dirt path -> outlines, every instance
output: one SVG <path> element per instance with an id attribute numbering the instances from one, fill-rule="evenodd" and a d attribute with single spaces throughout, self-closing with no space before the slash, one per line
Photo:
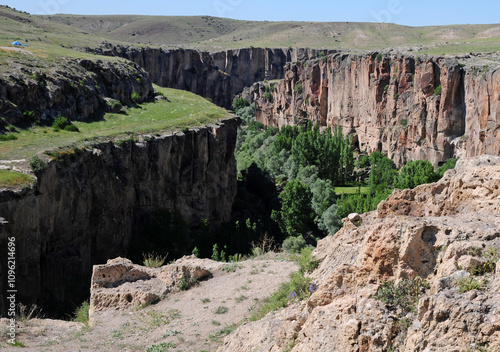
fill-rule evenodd
<path id="1" fill-rule="evenodd" d="M 34 319 L 20 325 L 18 339 L 27 347 L 22 349 L 10 347 L 6 344 L 6 319 L 2 320 L 0 349 L 7 351 L 48 351 L 52 352 L 87 351 L 146 351 L 155 344 L 157 348 L 153 352 L 170 351 L 215 351 L 226 334 L 237 324 L 250 315 L 257 302 L 269 296 L 283 282 L 288 280 L 289 273 L 297 270 L 297 266 L 291 262 L 280 260 L 275 255 L 272 259 L 250 260 L 227 266 L 228 270 L 216 270 L 212 278 L 186 291 L 180 291 L 172 294 L 158 304 L 136 310 L 101 312 L 96 318 L 96 325 L 88 329 L 77 323 L 59 321 Z"/>

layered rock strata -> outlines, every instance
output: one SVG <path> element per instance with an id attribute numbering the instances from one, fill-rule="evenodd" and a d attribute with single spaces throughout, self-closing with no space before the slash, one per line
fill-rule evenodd
<path id="1" fill-rule="evenodd" d="M 154 93 L 151 81 L 148 75 L 142 68 L 125 60 L 109 60 L 105 62 L 101 60 L 75 59 L 61 59 L 43 68 L 33 68 L 22 63 L 9 65 L 11 72 L 0 77 L 0 114 L 8 124 L 32 123 L 36 121 L 43 121 L 62 116 L 73 119 L 81 119 L 86 118 L 100 111 L 106 111 L 108 99 L 114 99 L 124 105 L 132 104 L 132 94 L 136 93 L 140 100 L 152 98 Z"/>
<path id="2" fill-rule="evenodd" d="M 283 49 L 279 48 L 244 48 L 211 53 L 188 49 L 170 50 L 117 46 L 107 44 L 95 49 L 87 48 L 87 50 L 101 55 L 117 56 L 127 58 L 144 68 L 149 74 L 152 81 L 161 86 L 186 90 L 210 99 L 216 104 L 230 109 L 235 95 L 241 93 L 243 89 L 259 81 L 279 79 L 284 77 L 284 68 L 287 63 L 299 60 L 307 60 L 317 57 L 319 53 L 331 53 L 335 51 L 298 48 Z"/>
<path id="3" fill-rule="evenodd" d="M 354 142 L 360 150 L 371 152 L 378 150 L 386 154 L 400 167 L 408 160 L 428 159 L 435 165 L 453 156 L 475 156 L 483 154 L 499 155 L 500 149 L 500 70 L 496 68 L 470 66 L 464 69 L 456 59 L 380 54 L 355 55 L 338 53 L 320 59 L 287 63 L 283 81 L 273 84 L 266 82 L 258 83 L 244 92 L 243 96 L 255 102 L 258 121 L 270 126 L 279 126 L 297 124 L 309 120 L 323 127 L 330 125 L 341 125 L 344 132 L 354 135 Z"/>

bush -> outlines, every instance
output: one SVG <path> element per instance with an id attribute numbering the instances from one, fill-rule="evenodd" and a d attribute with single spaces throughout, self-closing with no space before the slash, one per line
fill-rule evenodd
<path id="1" fill-rule="evenodd" d="M 407 120 L 408 119 L 401 119 L 400 124 L 402 125 L 400 126 L 406 127 L 408 123 Z"/>
<path id="2" fill-rule="evenodd" d="M 138 104 L 142 102 L 142 98 L 141 98 L 140 94 L 134 91 L 131 95 L 131 98 L 134 103 Z"/>
<path id="3" fill-rule="evenodd" d="M 4 141 L 17 140 L 18 138 L 18 137 L 12 134 L 0 134 L 0 141 Z"/>
<path id="4" fill-rule="evenodd" d="M 120 112 L 123 107 L 123 106 L 120 101 L 113 99 L 112 99 L 107 102 L 108 109 L 113 112 Z"/>
<path id="5" fill-rule="evenodd" d="M 190 274 L 184 274 L 181 279 L 180 283 L 179 284 L 179 289 L 183 291 L 185 291 L 196 285 L 198 282 L 196 278 L 195 278 Z"/>
<path id="6" fill-rule="evenodd" d="M 405 189 L 412 189 L 419 185 L 434 182 L 436 178 L 432 164 L 426 160 L 419 160 L 415 161 L 411 161 L 407 162 L 405 166 L 401 169 L 399 174 L 396 178 L 394 184 L 394 188 Z"/>
<path id="7" fill-rule="evenodd" d="M 34 119 L 35 117 L 35 111 L 27 110 L 23 112 L 23 116 L 29 119 Z"/>
<path id="8" fill-rule="evenodd" d="M 35 174 L 39 173 L 46 170 L 48 166 L 48 164 L 43 160 L 36 155 L 30 159 L 30 160 L 29 164 Z"/>
<path id="9" fill-rule="evenodd" d="M 374 298 L 379 300 L 385 303 L 390 310 L 399 310 L 400 315 L 403 316 L 410 312 L 415 312 L 419 297 L 430 287 L 427 282 L 419 277 L 414 278 L 403 279 L 396 285 L 393 281 L 386 282 L 379 287 L 376 295 Z"/>
<path id="10" fill-rule="evenodd" d="M 79 322 L 84 324 L 88 327 L 89 317 L 89 309 L 90 307 L 89 302 L 85 301 L 81 304 L 81 306 L 76 308 L 74 315 L 73 321 Z"/>
<path id="11" fill-rule="evenodd" d="M 300 83 L 299 83 L 295 85 L 294 90 L 295 93 L 300 94 L 303 92 L 303 85 Z"/>
<path id="12" fill-rule="evenodd" d="M 436 177 L 438 178 L 442 178 L 445 172 L 446 171 L 450 169 L 454 169 L 455 166 L 458 159 L 454 158 L 449 158 L 451 159 L 447 159 L 445 163 L 440 167 L 436 170 Z"/>
<path id="13" fill-rule="evenodd" d="M 463 277 L 465 278 L 458 279 L 456 283 L 457 283 L 459 293 L 464 293 L 475 289 L 477 290 L 481 290 L 486 283 L 486 280 L 479 281 L 477 280 L 473 277 Z"/>
<path id="14" fill-rule="evenodd" d="M 434 96 L 440 96 L 442 92 L 442 85 L 439 85 L 439 86 L 435 88 L 434 92 Z"/>
<path id="15" fill-rule="evenodd" d="M 270 92 L 266 92 L 264 96 L 265 100 L 270 102 L 272 99 L 272 93 Z"/>
<path id="16" fill-rule="evenodd" d="M 66 131 L 73 132 L 80 132 L 77 126 L 76 126 L 72 124 L 70 125 L 68 125 L 64 127 L 65 132 Z"/>
<path id="17" fill-rule="evenodd" d="M 69 122 L 67 118 L 62 116 L 58 116 L 54 121 L 52 126 L 55 132 L 65 128 L 68 124 L 69 126 Z"/>
<path id="18" fill-rule="evenodd" d="M 153 253 L 143 253 L 144 260 L 143 262 L 144 266 L 149 267 L 156 267 L 154 268 L 160 267 L 163 265 L 167 257 L 167 255 L 163 256 L 157 254 Z"/>
<path id="19" fill-rule="evenodd" d="M 251 105 L 250 104 L 246 99 L 240 97 L 236 97 L 233 101 L 233 103 L 232 105 L 234 110 L 238 110 Z"/>
<path id="20" fill-rule="evenodd" d="M 306 247 L 306 242 L 302 235 L 298 235 L 300 236 L 290 236 L 286 238 L 283 242 L 282 247 L 284 251 L 291 253 L 299 253 L 302 249 Z"/>

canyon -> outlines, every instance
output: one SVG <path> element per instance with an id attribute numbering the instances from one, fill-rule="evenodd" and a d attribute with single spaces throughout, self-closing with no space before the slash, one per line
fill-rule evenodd
<path id="1" fill-rule="evenodd" d="M 8 222 L 4 227 L 0 243 L 3 252 L 7 249 L 7 237 L 15 237 L 17 245 L 17 278 L 19 293 L 19 301 L 25 304 L 37 303 L 47 311 L 57 315 L 65 312 L 70 301 L 76 301 L 87 294 L 93 265 L 106 262 L 109 258 L 127 255 L 132 235 L 137 233 L 142 224 L 147 223 L 152 211 L 159 209 L 179 213 L 193 227 L 207 218 L 214 224 L 230 221 L 231 206 L 236 193 L 236 170 L 234 157 L 238 120 L 230 117 L 217 124 L 159 136 L 143 136 L 139 141 L 132 140 L 117 144 L 110 141 L 95 144 L 86 148 L 76 148 L 60 151 L 43 171 L 37 172 L 37 181 L 32 189 L 17 191 L 5 190 L 0 193 L 0 212 Z M 0 266 L 3 302 L 7 274 L 6 263 L 2 262 Z"/>
<path id="2" fill-rule="evenodd" d="M 302 124 L 310 121 L 323 127 L 340 124 L 344 132 L 353 135 L 353 141 L 360 151 L 382 151 L 400 167 L 410 160 L 428 160 L 437 167 L 448 158 L 486 154 L 498 155 L 500 151 L 500 69 L 492 67 L 471 64 L 464 66 L 470 56 L 462 59 L 419 56 L 405 54 L 371 53 L 360 55 L 337 53 L 319 59 L 286 63 L 284 70 L 284 80 L 277 82 L 260 82 L 245 90 L 242 96 L 255 103 L 257 121 L 269 126 Z"/>
<path id="3" fill-rule="evenodd" d="M 230 106 L 234 95 L 240 94 L 255 103 L 258 121 L 271 126 L 300 123 L 309 120 L 322 126 L 337 124 L 354 136 L 354 143 L 362 151 L 381 150 L 401 166 L 408 160 L 427 159 L 436 165 L 451 157 L 499 153 L 500 113 L 499 70 L 470 66 L 464 67 L 454 59 L 371 53 L 360 55 L 308 49 L 273 49 L 251 48 L 212 53 L 189 50 L 166 51 L 161 49 L 105 45 L 91 50 L 96 54 L 122 57 L 108 63 L 101 60 L 71 60 L 68 67 L 46 73 L 32 73 L 36 80 L 24 77 L 28 72 L 21 70 L 4 81 L 2 93 L 2 112 L 12 124 L 26 118 L 21 112 L 33 108 L 36 116 L 43 119 L 61 113 L 75 119 L 89 117 L 99 109 L 104 109 L 109 98 L 129 105 L 131 92 L 139 92 L 142 100 L 154 96 L 151 83 L 187 90 L 204 96 L 223 106 Z M 65 291 L 73 285 L 64 278 L 89 277 L 93 265 L 124 253 L 131 235 L 137 228 L 138 209 L 162 208 L 179 211 L 182 217 L 193 224 L 210 217 L 215 223 L 227 221 L 235 192 L 234 151 L 237 123 L 227 120 L 215 129 L 207 127 L 137 145 L 133 143 L 125 149 L 107 143 L 63 156 L 41 175 L 33 191 L 13 193 L 7 190 L 1 193 L 0 214 L 9 221 L 2 238 L 8 234 L 18 236 L 24 247 L 20 261 L 21 275 L 31 289 L 23 301 L 59 302 L 68 298 Z M 72 89 L 71 84 L 80 73 L 88 77 L 80 89 Z M 62 269 L 58 257 L 75 263 Z M 98 181 L 99 170 L 106 170 L 106 182 Z M 108 207 L 102 199 L 113 200 Z M 166 147 L 168 156 L 159 150 Z M 441 94 L 433 94 L 439 86 Z"/>

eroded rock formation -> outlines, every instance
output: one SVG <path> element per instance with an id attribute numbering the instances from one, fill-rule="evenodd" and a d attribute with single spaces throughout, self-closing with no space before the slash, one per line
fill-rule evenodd
<path id="1" fill-rule="evenodd" d="M 169 293 L 180 289 L 181 283 L 188 285 L 190 280 L 197 281 L 209 277 L 213 271 L 219 269 L 223 263 L 205 259 L 199 259 L 194 256 L 185 256 L 174 263 L 157 268 L 147 267 L 133 264 L 130 260 L 123 258 L 115 258 L 102 265 L 93 266 L 89 316 L 91 323 L 96 312 L 109 309 L 117 309 L 121 310 L 156 303 Z"/>
<path id="2" fill-rule="evenodd" d="M 61 116 L 74 119 L 83 119 L 99 111 L 107 110 L 106 99 L 114 99 L 124 104 L 132 104 L 132 93 L 137 93 L 141 100 L 153 97 L 153 89 L 151 81 L 147 73 L 138 66 L 125 60 L 108 61 L 81 59 L 60 59 L 47 67 L 39 68 L 20 63 L 11 65 L 11 73 L 0 78 L 0 115 L 5 118 L 7 124 L 16 124 L 27 120 L 31 123 L 40 120 L 52 119 Z M 26 115 L 29 111 L 32 115 Z"/>
<path id="3" fill-rule="evenodd" d="M 17 280 L 19 287 L 19 301 L 25 304 L 37 302 L 49 311 L 54 310 L 88 287 L 93 264 L 105 263 L 107 259 L 126 255 L 131 236 L 154 209 L 161 209 L 179 212 L 186 221 L 192 225 L 198 224 L 206 218 L 215 224 L 228 221 L 236 191 L 236 170 L 234 156 L 238 119 L 225 119 L 220 124 L 192 129 L 186 132 L 158 137 L 148 136 L 139 142 L 128 142 L 118 146 L 112 142 L 102 143 L 83 149 L 72 149 L 62 153 L 50 163 L 47 170 L 37 175 L 38 180 L 34 190 L 17 192 L 5 191 L 0 193 L 0 213 L 9 222 L 4 228 L 0 242 L 0 248 L 7 249 L 6 238 L 15 235 L 17 246 Z M 0 264 L 1 282 L 5 284 L 6 262 Z"/>
<path id="4" fill-rule="evenodd" d="M 378 207 L 377 211 L 361 215 L 361 224 L 351 222 L 348 218 L 344 219 L 344 227 L 336 234 L 320 241 L 314 254 L 321 264 L 311 275 L 318 288 L 305 303 L 292 305 L 281 311 L 269 314 L 259 322 L 245 323 L 226 339 L 219 351 L 280 351 L 290 346 L 292 352 L 307 351 L 385 351 L 392 349 L 403 351 L 469 351 L 481 346 L 489 351 L 500 351 L 500 262 L 496 255 L 496 270 L 474 277 L 483 287 L 460 294 L 456 280 L 467 276 L 486 262 L 486 252 L 500 251 L 500 157 L 484 156 L 479 158 L 460 160 L 455 170 L 448 171 L 438 183 L 419 186 L 412 191 L 397 191 Z M 416 304 L 414 312 L 400 314 L 400 307 L 393 307 L 375 298 L 378 288 L 386 281 L 400 282 L 404 279 L 417 276 L 425 280 L 430 286 Z"/>
<path id="5" fill-rule="evenodd" d="M 283 78 L 285 63 L 301 60 L 306 60 L 317 57 L 318 53 L 331 53 L 335 51 L 298 48 L 283 49 L 279 48 L 244 48 L 211 53 L 188 49 L 170 50 L 117 46 L 107 43 L 96 49 L 87 48 L 87 50 L 97 54 L 124 57 L 143 67 L 149 74 L 153 82 L 161 86 L 186 90 L 210 99 L 216 104 L 230 109 L 235 94 L 241 93 L 245 87 L 250 87 L 254 82 Z"/>
<path id="6" fill-rule="evenodd" d="M 362 150 L 370 152 L 377 150 L 384 152 L 400 166 L 409 160 L 427 159 L 436 165 L 459 152 L 457 146 L 463 147 L 467 156 L 486 154 L 498 155 L 500 150 L 500 69 L 463 68 L 456 59 L 422 58 L 405 55 L 387 55 L 377 54 L 355 55 L 338 53 L 321 59 L 288 63 L 285 68 L 284 80 L 276 84 L 258 83 L 244 92 L 244 96 L 256 102 L 257 120 L 267 125 L 278 126 L 295 124 L 310 120 L 322 126 L 341 125 L 345 133 L 351 133 L 357 146 Z"/>

